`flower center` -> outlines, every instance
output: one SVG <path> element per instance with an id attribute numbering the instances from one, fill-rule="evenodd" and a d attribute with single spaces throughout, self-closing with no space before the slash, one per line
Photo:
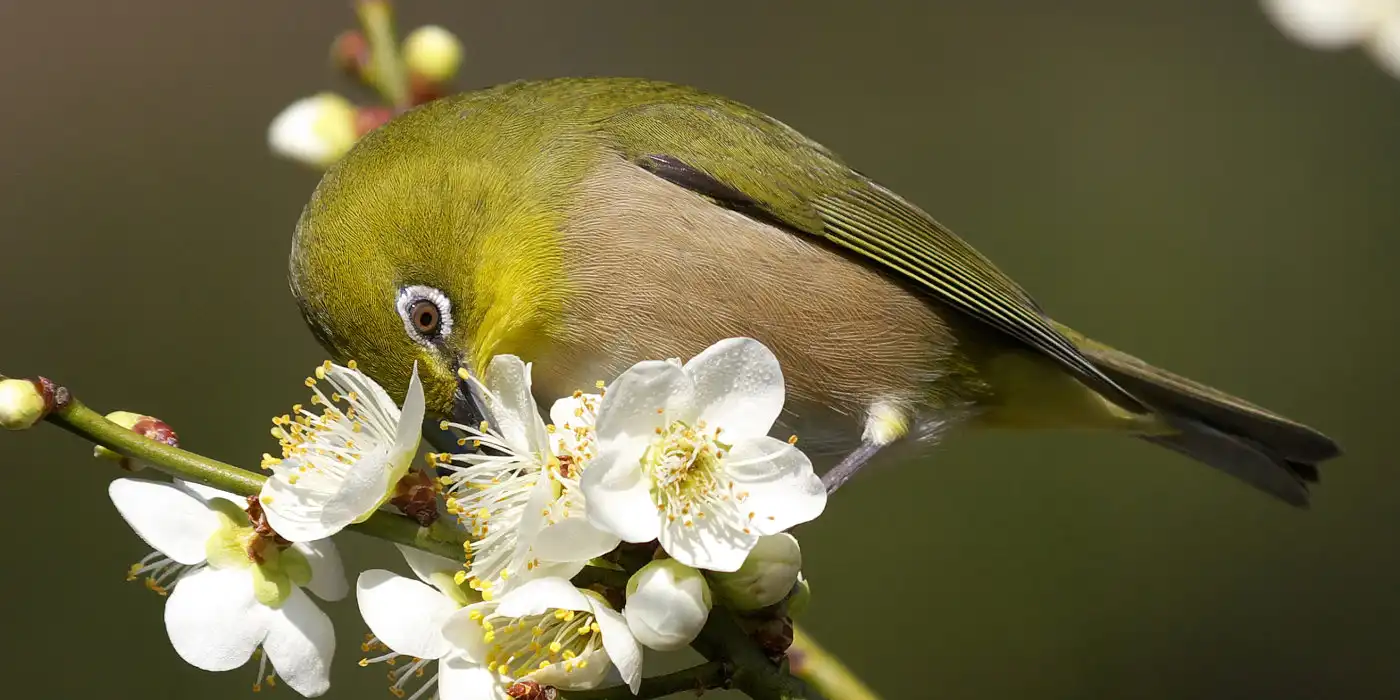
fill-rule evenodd
<path id="1" fill-rule="evenodd" d="M 490 650 L 485 660 L 485 665 L 502 676 L 509 678 L 520 678 L 560 663 L 566 673 L 585 668 L 588 663 L 586 656 L 601 647 L 601 637 L 598 625 L 590 613 L 571 610 L 557 609 L 543 614 L 509 618 L 492 613 L 472 612 L 469 617 L 481 626 L 483 640 Z"/>
<path id="2" fill-rule="evenodd" d="M 249 510 L 240 510 L 230 502 L 217 498 L 208 505 L 217 512 L 220 524 L 206 542 L 205 551 L 208 565 L 216 569 L 245 569 L 250 573 L 257 601 L 272 608 L 279 607 L 291 593 L 293 586 L 305 586 L 311 579 L 310 564 L 304 555 L 268 527 L 256 497 L 249 497 Z"/>
<path id="3" fill-rule="evenodd" d="M 641 460 L 643 470 L 651 477 L 653 501 L 669 521 L 681 520 L 686 527 L 693 526 L 694 520 L 706 517 L 705 505 L 727 495 L 731 487 L 723 478 L 721 463 L 731 446 L 719 440 L 720 429 L 707 430 L 703 422 L 693 427 L 682 421 L 674 421 L 664 429 L 659 429 Z"/>

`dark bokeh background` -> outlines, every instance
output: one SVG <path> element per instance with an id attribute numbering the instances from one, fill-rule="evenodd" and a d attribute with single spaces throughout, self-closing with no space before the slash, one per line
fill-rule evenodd
<path id="1" fill-rule="evenodd" d="M 1250 2 L 1129 0 L 929 2 L 416 2 L 403 9 L 405 27 L 434 20 L 457 31 L 469 46 L 463 86 L 565 74 L 634 74 L 691 83 L 750 102 L 799 128 L 936 214 L 1024 283 L 1055 315 L 1096 336 L 1330 431 L 1349 453 L 1326 469 L 1312 512 L 1294 511 L 1178 457 L 1132 441 L 1084 435 L 960 435 L 928 461 L 866 474 L 801 534 L 816 598 L 807 626 L 887 696 L 953 698 L 1388 698 L 1400 696 L 1400 495 L 1393 451 L 1400 208 L 1400 86 L 1357 53 L 1319 54 L 1288 43 Z M 136 409 L 170 419 L 189 447 L 250 466 L 270 445 L 267 419 L 302 397 L 301 377 L 322 356 L 298 317 L 283 279 L 290 231 L 316 175 L 267 155 L 267 121 L 292 98 L 339 84 L 324 64 L 327 41 L 352 19 L 345 2 L 85 2 L 0 2 L 0 372 L 54 376 L 98 409 Z M 208 675 L 180 664 L 163 637 L 159 599 L 121 577 L 145 548 L 122 525 L 104 495 L 112 467 L 92 461 L 81 441 L 48 426 L 0 438 L 5 481 L 3 594 L 7 648 L 0 669 L 15 694 L 244 698 L 255 671 Z M 354 605 L 336 606 L 344 648 L 332 697 L 383 697 L 379 671 L 356 668 Z M 387 561 L 387 546 L 347 536 L 343 545 L 354 563 Z"/>

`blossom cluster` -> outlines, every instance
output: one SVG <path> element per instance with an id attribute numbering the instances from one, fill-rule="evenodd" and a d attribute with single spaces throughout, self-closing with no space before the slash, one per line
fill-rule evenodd
<path id="1" fill-rule="evenodd" d="M 399 546 L 413 579 L 378 568 L 359 573 L 353 590 L 368 632 L 360 665 L 387 663 L 394 695 L 462 700 L 506 698 L 526 687 L 585 689 L 621 683 L 638 690 L 644 649 L 682 649 L 700 634 L 715 604 L 740 612 L 769 609 L 802 589 L 800 549 L 787 530 L 822 513 L 827 492 L 795 442 L 768 436 L 785 403 L 782 374 L 774 354 L 755 340 L 738 338 L 719 342 L 687 361 L 642 361 L 593 393 L 578 391 L 553 403 L 546 423 L 533 397 L 530 365 L 513 356 L 496 356 L 473 382 L 487 420 L 478 425 L 441 424 L 460 435 L 456 452 L 430 452 L 418 462 L 425 405 L 416 367 L 401 405 L 352 363 L 321 365 L 307 381 L 313 400 L 272 421 L 281 454 L 263 456 L 269 475 L 259 495 L 244 499 L 191 483 L 119 478 L 109 492 L 125 521 L 155 550 L 128 573 L 166 595 L 165 620 L 171 643 L 184 660 L 202 669 L 223 672 L 259 658 L 256 688 L 281 682 L 309 698 L 326 692 L 336 643 L 330 620 L 311 599 L 340 600 L 350 589 L 332 537 L 379 512 L 431 497 L 427 512 L 450 515 L 433 526 L 463 535 L 462 557 L 452 558 Z M 590 565 L 630 573 L 625 586 L 576 586 L 573 581 Z"/>

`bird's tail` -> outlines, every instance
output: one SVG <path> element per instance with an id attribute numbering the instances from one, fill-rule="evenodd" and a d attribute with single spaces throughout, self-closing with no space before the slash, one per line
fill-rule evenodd
<path id="1" fill-rule="evenodd" d="M 1217 390 L 1150 365 L 1134 357 L 1060 326 L 1060 330 L 1105 374 L 1158 413 L 1175 432 L 1141 436 L 1145 440 L 1179 452 L 1232 475 L 1295 506 L 1308 506 L 1308 484 L 1318 482 L 1318 463 L 1341 454 L 1336 442 L 1315 430 Z"/>

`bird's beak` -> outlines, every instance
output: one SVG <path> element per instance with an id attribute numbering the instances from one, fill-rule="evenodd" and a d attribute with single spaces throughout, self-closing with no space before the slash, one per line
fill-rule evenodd
<path id="1" fill-rule="evenodd" d="M 463 361 L 459 366 L 457 374 L 457 384 L 453 399 L 454 403 L 452 421 L 461 425 L 476 427 L 482 423 L 490 421 L 492 417 L 484 399 L 481 383 L 467 363 Z"/>
<path id="2" fill-rule="evenodd" d="M 455 424 L 477 428 L 484 422 L 491 421 L 492 417 L 484 399 L 481 385 L 464 360 L 459 366 L 456 385 L 453 395 L 452 410 L 449 419 Z M 424 420 L 424 433 L 429 442 L 441 452 L 456 452 L 461 451 L 458 441 L 464 435 L 457 429 L 441 430 L 438 419 L 430 416 Z"/>

